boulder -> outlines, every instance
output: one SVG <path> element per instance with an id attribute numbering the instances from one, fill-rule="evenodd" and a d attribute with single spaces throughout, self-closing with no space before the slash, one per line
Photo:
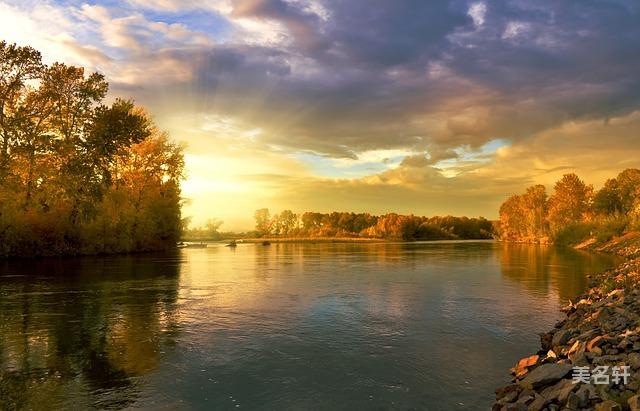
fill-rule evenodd
<path id="1" fill-rule="evenodd" d="M 572 366 L 569 364 L 550 363 L 546 364 L 543 364 L 532 370 L 528 374 L 520 383 L 523 387 L 535 389 L 556 382 L 564 377 L 572 371 Z"/>

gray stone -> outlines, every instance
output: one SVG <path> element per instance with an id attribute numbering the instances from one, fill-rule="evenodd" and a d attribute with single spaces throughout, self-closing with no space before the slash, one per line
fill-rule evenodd
<path id="1" fill-rule="evenodd" d="M 566 344 L 572 336 L 572 332 L 569 330 L 560 330 L 554 334 L 552 340 L 552 346 L 554 347 Z"/>
<path id="2" fill-rule="evenodd" d="M 545 398 L 540 395 L 536 394 L 534 399 L 530 404 L 529 402 L 527 410 L 530 411 L 541 411 L 544 407 L 546 403 L 546 402 Z"/>
<path id="3" fill-rule="evenodd" d="M 548 387 L 541 392 L 542 395 L 548 402 L 555 401 L 562 403 L 566 402 L 568 396 L 576 387 L 572 380 L 568 379 L 563 379 L 559 381 L 559 382 L 552 386 Z"/>
<path id="4" fill-rule="evenodd" d="M 566 407 L 571 410 L 576 410 L 581 406 L 582 406 L 586 405 L 586 400 L 584 404 L 585 405 L 582 405 L 580 397 L 575 393 L 571 392 L 568 397 L 567 400 Z"/>
<path id="5" fill-rule="evenodd" d="M 527 388 L 538 388 L 556 382 L 564 377 L 572 371 L 572 366 L 569 364 L 549 363 L 551 364 L 543 364 L 532 370 L 519 384 Z"/>
<path id="6" fill-rule="evenodd" d="M 581 384 L 576 392 L 576 394 L 579 400 L 579 406 L 584 407 L 588 404 L 589 400 L 597 398 L 597 395 L 595 386 L 591 384 Z"/>
<path id="7" fill-rule="evenodd" d="M 527 411 L 527 407 L 528 408 L 525 404 L 521 403 L 510 403 L 512 404 L 507 404 L 501 409 L 504 411 Z"/>

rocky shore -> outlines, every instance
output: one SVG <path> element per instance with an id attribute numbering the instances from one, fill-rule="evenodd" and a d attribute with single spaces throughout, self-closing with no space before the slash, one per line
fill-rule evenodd
<path id="1" fill-rule="evenodd" d="M 623 410 L 640 411 L 640 235 L 632 234 L 603 245 L 587 244 L 582 248 L 611 252 L 625 256 L 629 260 L 614 269 L 591 277 L 588 291 L 563 308 L 567 318 L 555 324 L 554 329 L 541 335 L 541 349 L 535 354 L 520 360 L 511 370 L 513 377 L 512 383 L 496 390 L 496 401 L 492 407 L 494 411 L 585 410 L 606 411 Z"/>

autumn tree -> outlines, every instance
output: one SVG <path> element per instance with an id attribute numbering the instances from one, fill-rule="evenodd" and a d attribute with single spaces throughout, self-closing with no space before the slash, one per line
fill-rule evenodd
<path id="1" fill-rule="evenodd" d="M 547 196 L 545 187 L 542 185 L 535 185 L 528 188 L 522 198 L 522 202 L 523 212 L 525 215 L 526 233 L 528 238 L 536 240 L 544 237 L 548 235 L 548 226 L 547 222 L 548 206 Z"/>
<path id="2" fill-rule="evenodd" d="M 554 193 L 549 200 L 549 221 L 551 229 L 555 232 L 573 223 L 584 221 L 590 218 L 592 209 L 593 191 L 593 187 L 584 183 L 576 174 L 565 174 L 562 179 L 557 182 L 554 187 Z"/>
<path id="3" fill-rule="evenodd" d="M 525 208 L 523 199 L 521 195 L 513 195 L 504 202 L 502 204 L 499 211 L 500 219 L 500 233 L 502 238 L 507 240 L 516 241 L 524 240 L 527 230 L 527 214 Z"/>
<path id="4" fill-rule="evenodd" d="M 101 73 L 85 73 L 83 68 L 57 63 L 47 66 L 41 63 L 40 54 L 33 49 L 0 42 L 0 195 L 0 255 L 45 255 L 119 252 L 158 249 L 174 246 L 182 230 L 180 182 L 183 178 L 184 160 L 182 147 L 170 141 L 167 135 L 156 129 L 149 115 L 130 101 L 117 99 L 110 107 L 102 103 L 109 86 Z"/>
<path id="5" fill-rule="evenodd" d="M 268 235 L 272 232 L 272 221 L 270 215 L 269 208 L 263 208 L 255 211 L 254 218 L 256 223 L 255 228 L 259 236 L 263 236 Z"/>
<path id="6" fill-rule="evenodd" d="M 9 44 L 4 41 L 0 41 L 0 169 L 0 183 L 3 183 L 7 176 L 9 166 L 11 146 L 20 128 L 20 124 L 25 120 L 18 114 L 20 104 L 24 100 L 25 90 L 28 86 L 27 81 L 38 79 L 42 76 L 43 65 L 40 52 L 30 47 L 20 47 L 14 44 Z"/>
<path id="7" fill-rule="evenodd" d="M 298 222 L 298 216 L 290 210 L 283 210 L 275 219 L 275 224 L 277 227 L 277 234 L 287 235 L 291 233 L 296 227 Z"/>

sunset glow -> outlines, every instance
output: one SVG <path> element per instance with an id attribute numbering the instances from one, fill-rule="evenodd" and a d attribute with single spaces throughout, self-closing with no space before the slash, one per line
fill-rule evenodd
<path id="1" fill-rule="evenodd" d="M 598 187 L 623 168 L 638 166 L 639 92 L 638 5 L 632 2 L 581 2 L 578 8 L 549 1 L 526 3 L 511 1 L 350 2 L 310 0 L 123 1 L 87 2 L 72 0 L 22 1 L 0 0 L 0 38 L 42 50 L 45 62 L 63 61 L 104 73 L 110 80 L 109 98 L 132 98 L 149 109 L 158 125 L 186 147 L 185 216 L 191 216 L 195 225 L 214 217 L 225 221 L 224 230 L 250 230 L 255 208 L 328 211 L 333 210 L 433 214 L 482 215 L 494 219 L 506 193 L 517 192 L 534 183 L 549 185 L 564 173 L 575 172 Z"/>

